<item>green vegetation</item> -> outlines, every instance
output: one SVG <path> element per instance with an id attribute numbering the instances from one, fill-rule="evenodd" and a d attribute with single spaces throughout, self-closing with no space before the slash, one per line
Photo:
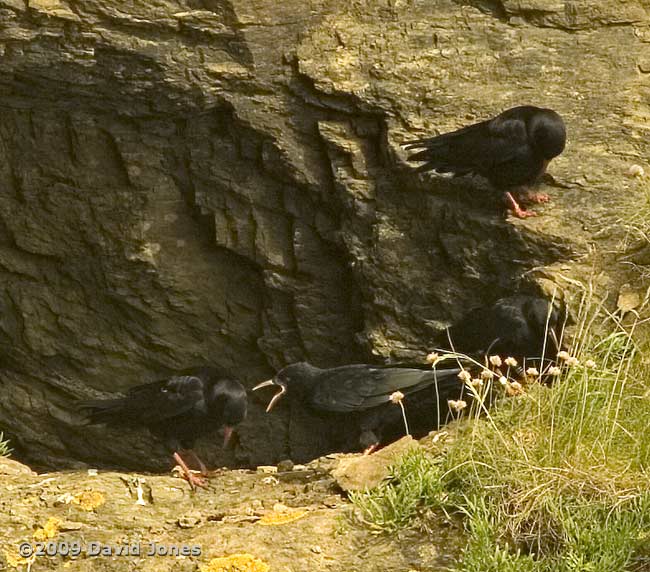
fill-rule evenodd
<path id="1" fill-rule="evenodd" d="M 5 457 L 9 456 L 11 450 L 9 446 L 9 441 L 4 439 L 4 436 L 2 432 L 0 432 L 0 456 Z"/>
<path id="2" fill-rule="evenodd" d="M 478 399 L 472 404 L 469 418 L 447 429 L 429 449 L 409 453 L 393 471 L 392 478 L 375 489 L 351 497 L 362 520 L 379 532 L 390 532 L 408 526 L 427 527 L 432 515 L 444 515 L 463 526 L 469 540 L 456 570 L 464 572 L 575 572 L 650 571 L 650 383 L 650 368 L 634 338 L 635 325 L 625 327 L 611 315 L 606 318 L 613 333 L 599 336 L 594 332 L 603 325 L 602 308 L 583 304 L 578 321 L 576 341 L 563 361 L 562 370 L 551 387 L 535 382 L 524 385 L 524 391 L 500 401 L 487 412 Z"/>

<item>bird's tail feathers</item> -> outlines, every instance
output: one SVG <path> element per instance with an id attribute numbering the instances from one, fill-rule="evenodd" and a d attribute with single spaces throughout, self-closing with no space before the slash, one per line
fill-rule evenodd
<path id="1" fill-rule="evenodd" d="M 451 172 L 457 172 L 462 169 L 465 174 L 471 170 L 467 162 L 468 158 L 480 153 L 480 145 L 483 140 L 483 131 L 485 127 L 483 123 L 465 127 L 456 131 L 439 135 L 431 138 L 408 141 L 401 144 L 406 150 L 415 150 L 416 152 L 408 156 L 408 161 L 413 162 L 426 161 L 426 164 L 417 168 L 418 172 L 434 170 L 440 173 Z"/>
<path id="2" fill-rule="evenodd" d="M 90 423 L 102 423 L 116 420 L 124 414 L 126 401 L 125 399 L 94 400 L 81 401 L 76 404 L 75 408 L 86 415 L 86 420 Z"/>

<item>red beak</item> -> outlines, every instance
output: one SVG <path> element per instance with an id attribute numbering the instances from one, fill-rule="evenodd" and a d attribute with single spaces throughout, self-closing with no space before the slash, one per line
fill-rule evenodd
<path id="1" fill-rule="evenodd" d="M 228 426 L 224 426 L 224 433 L 223 448 L 225 449 L 227 446 L 231 438 L 233 430 L 233 427 Z"/>

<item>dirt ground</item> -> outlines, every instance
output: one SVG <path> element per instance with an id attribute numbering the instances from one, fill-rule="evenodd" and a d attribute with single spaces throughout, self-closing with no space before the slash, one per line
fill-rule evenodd
<path id="1" fill-rule="evenodd" d="M 459 554 L 451 548 L 455 531 L 443 525 L 436 536 L 413 532 L 393 536 L 376 535 L 350 518 L 351 505 L 330 474 L 337 459 L 330 457 L 284 471 L 272 467 L 253 470 L 222 470 L 214 472 L 205 488 L 193 491 L 185 481 L 175 476 L 88 471 L 35 474 L 13 461 L 3 460 L 0 475 L 2 490 L 0 501 L 0 569 L 38 571 L 42 570 L 97 571 L 114 570 L 165 571 L 248 572 L 369 571 L 423 572 L 444 570 Z M 21 542 L 24 550 L 42 548 L 57 555 L 37 554 L 25 559 L 19 556 Z M 226 560 L 212 559 L 236 554 L 247 554 L 252 556 Z M 157 554 L 149 555 L 154 542 Z M 132 552 L 128 554 L 117 554 L 118 550 Z"/>

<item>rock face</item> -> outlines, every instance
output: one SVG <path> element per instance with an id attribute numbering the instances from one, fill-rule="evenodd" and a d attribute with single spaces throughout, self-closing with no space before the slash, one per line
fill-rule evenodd
<path id="1" fill-rule="evenodd" d="M 79 461 L 145 468 L 165 467 L 165 452 L 145 434 L 80 426 L 72 408 L 73 398 L 103 396 L 195 364 L 212 363 L 237 370 L 249 386 L 291 361 L 304 359 L 327 366 L 379 357 L 411 358 L 423 355 L 442 328 L 472 305 L 489 302 L 543 276 L 547 282 L 594 277 L 603 291 L 634 280 L 644 255 L 631 267 L 616 261 L 628 229 L 645 198 L 646 180 L 624 174 L 648 156 L 650 4 L 645 0 L 360 1 L 162 0 L 151 3 L 48 0 L 0 0 L 0 405 L 0 425 L 21 458 L 41 466 L 73 466 Z M 551 166 L 554 203 L 540 209 L 544 216 L 524 221 L 505 219 L 500 201 L 471 181 L 413 175 L 398 144 L 406 138 L 452 129 L 524 102 L 553 107 L 568 123 L 569 146 Z M 265 416 L 255 402 L 234 451 L 223 453 L 208 441 L 204 445 L 214 463 L 270 463 L 288 456 L 298 461 L 317 454 L 309 444 L 309 419 L 300 413 Z"/>

